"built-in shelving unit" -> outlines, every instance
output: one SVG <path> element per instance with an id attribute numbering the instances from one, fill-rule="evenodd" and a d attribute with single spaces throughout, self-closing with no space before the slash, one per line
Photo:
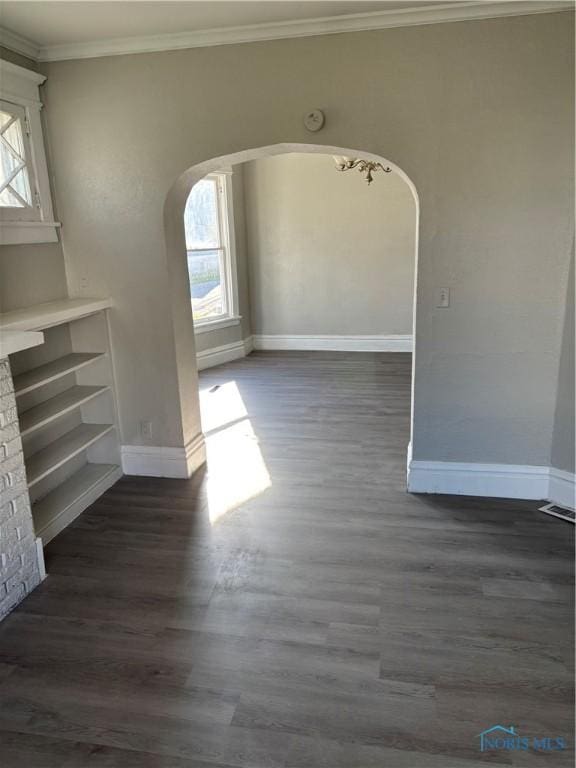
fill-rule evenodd
<path id="1" fill-rule="evenodd" d="M 107 309 L 112 306 L 109 299 L 70 299 L 43 304 L 0 315 L 0 326 L 5 339 L 17 334 L 43 332 L 45 344 L 10 354 L 28 484 L 36 534 L 46 544 L 121 476 L 114 374 L 112 363 Z"/>

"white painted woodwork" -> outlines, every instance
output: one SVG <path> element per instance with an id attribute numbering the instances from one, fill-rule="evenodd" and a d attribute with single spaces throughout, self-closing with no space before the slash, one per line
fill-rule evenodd
<path id="1" fill-rule="evenodd" d="M 547 499 L 562 506 L 574 508 L 576 488 L 576 478 L 574 474 L 546 466 L 419 461 L 409 460 L 407 473 L 408 491 L 412 493 L 464 495 L 505 498 L 541 500 Z"/>
<path id="2" fill-rule="evenodd" d="M 0 209 L 0 244 L 17 244 L 57 242 L 59 223 L 54 221 L 50 184 L 45 154 L 43 128 L 40 113 L 42 106 L 38 87 L 46 81 L 46 76 L 2 59 L 0 63 L 0 99 L 20 111 L 26 129 L 23 134 L 24 159 L 34 203 L 22 209 L 18 208 L 4 207 Z"/>
<path id="3" fill-rule="evenodd" d="M 103 464 L 87 464 L 40 500 L 33 505 L 32 510 L 36 534 L 42 538 L 43 544 L 47 543 L 62 530 L 109 487 L 120 478 L 122 471 L 117 465 Z"/>
<path id="4" fill-rule="evenodd" d="M 61 393 L 25 411 L 19 415 L 21 435 L 25 436 L 43 427 L 67 413 L 79 407 L 93 398 L 109 390 L 107 386 L 97 386 L 75 385 Z"/>
<path id="5" fill-rule="evenodd" d="M 399 352 L 413 352 L 413 336 L 409 334 L 385 335 L 256 335 L 252 337 L 254 350 L 283 350 L 340 351 Z"/>
<path id="6" fill-rule="evenodd" d="M 72 353 L 45 364 L 14 377 L 14 389 L 16 398 L 21 396 L 72 373 L 103 357 L 105 353 Z"/>
<path id="7" fill-rule="evenodd" d="M 4 330 L 35 331 L 49 328 L 58 325 L 71 322 L 112 307 L 111 299 L 91 298 L 85 299 L 68 299 L 44 303 L 30 307 L 0 314 L 0 326 Z"/>
<path id="8" fill-rule="evenodd" d="M 41 61 L 55 61 L 220 45 L 303 37 L 380 29 L 553 12 L 570 10 L 574 5 L 565 0 L 470 0 L 466 2 L 442 2 L 417 6 L 399 7 L 396 3 L 389 9 L 360 13 L 348 13 L 310 18 L 297 18 L 249 23 L 244 23 L 237 12 L 230 26 L 215 26 L 211 28 L 194 28 L 194 17 L 189 15 L 187 20 L 175 15 L 175 31 L 158 34 L 151 18 L 149 33 L 127 36 L 118 35 L 118 27 L 122 28 L 123 11 L 106 10 L 109 20 L 107 32 L 102 31 L 98 38 L 88 41 L 83 40 L 83 19 L 76 20 L 76 29 L 69 9 L 63 6 L 60 12 L 64 17 L 62 29 L 77 30 L 78 41 L 63 33 L 62 42 L 48 43 L 15 33 L 8 29 L 0 29 L 0 44 L 33 59 Z M 37 13 L 42 13 L 41 6 Z"/>
<path id="9" fill-rule="evenodd" d="M 79 454 L 115 428 L 113 424 L 81 424 L 51 443 L 45 448 L 31 455 L 26 461 L 26 469 L 29 487 L 33 487 L 38 482 Z"/>
<path id="10" fill-rule="evenodd" d="M 9 336 L 44 338 L 40 331 L 58 326 L 67 326 L 70 346 L 55 353 L 61 355 L 50 361 L 45 349 L 41 356 L 34 353 L 20 361 L 26 360 L 26 366 L 16 365 L 19 372 L 13 379 L 19 414 L 20 432 L 25 441 L 24 448 L 26 473 L 32 499 L 35 534 L 42 537 L 44 544 L 56 535 L 121 476 L 118 422 L 115 395 L 115 383 L 107 309 L 113 304 L 109 299 L 86 298 L 58 300 L 1 314 L 2 338 Z M 65 377 L 71 377 L 73 385 L 55 395 L 49 386 Z M 59 421 L 68 414 L 71 421 L 70 426 Z"/>
<path id="11" fill-rule="evenodd" d="M 0 330 L 0 359 L 4 358 L 11 354 L 40 345 L 44 340 L 43 334 L 39 332 L 29 332 L 10 330 Z"/>

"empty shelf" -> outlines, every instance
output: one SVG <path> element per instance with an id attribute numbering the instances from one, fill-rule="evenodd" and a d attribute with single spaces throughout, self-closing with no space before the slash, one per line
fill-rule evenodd
<path id="1" fill-rule="evenodd" d="M 54 441 L 45 448 L 31 455 L 26 461 L 26 468 L 29 488 L 31 487 L 87 448 L 112 430 L 114 426 L 110 424 L 81 424 Z"/>
<path id="2" fill-rule="evenodd" d="M 87 365 L 103 357 L 105 353 L 72 353 L 18 375 L 14 377 L 14 390 L 16 397 L 23 395 L 82 368 Z"/>
<path id="3" fill-rule="evenodd" d="M 23 412 L 19 417 L 21 435 L 24 436 L 46 425 L 104 392 L 109 391 L 109 386 L 92 386 L 76 385 L 67 389 L 58 395 Z"/>
<path id="4" fill-rule="evenodd" d="M 69 299 L 44 303 L 30 307 L 0 314 L 0 326 L 5 330 L 15 330 L 28 331 L 41 330 L 82 318 L 111 307 L 112 303 L 110 299 L 83 298 L 85 299 Z"/>
<path id="5" fill-rule="evenodd" d="M 87 464 L 77 472 L 33 505 L 32 510 L 36 536 L 42 536 L 44 545 L 62 530 L 90 504 L 118 479 L 122 474 L 119 466 L 107 464 Z"/>

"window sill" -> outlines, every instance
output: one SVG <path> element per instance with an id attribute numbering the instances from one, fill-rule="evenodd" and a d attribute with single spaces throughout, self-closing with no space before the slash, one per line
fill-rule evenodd
<path id="1" fill-rule="evenodd" d="M 207 321 L 200 323 L 195 323 L 194 328 L 195 334 L 199 334 L 222 329 L 229 327 L 237 326 L 240 324 L 241 316 L 232 316 L 213 320 L 214 321 Z"/>
<path id="2" fill-rule="evenodd" d="M 0 244 L 4 245 L 21 244 L 47 243 L 58 242 L 58 229 L 62 225 L 58 222 L 44 222 L 38 221 L 34 222 L 18 221 L 2 221 L 0 224 Z"/>

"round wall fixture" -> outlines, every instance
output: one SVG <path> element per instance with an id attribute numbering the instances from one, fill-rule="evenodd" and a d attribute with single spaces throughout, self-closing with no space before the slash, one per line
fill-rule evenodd
<path id="1" fill-rule="evenodd" d="M 323 126 L 325 122 L 325 118 L 324 114 L 321 110 L 317 109 L 313 109 L 306 113 L 304 117 L 304 125 L 306 129 L 312 132 L 319 131 Z"/>

